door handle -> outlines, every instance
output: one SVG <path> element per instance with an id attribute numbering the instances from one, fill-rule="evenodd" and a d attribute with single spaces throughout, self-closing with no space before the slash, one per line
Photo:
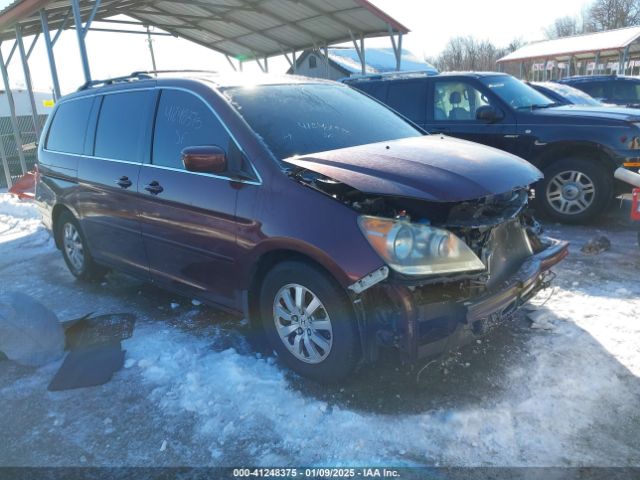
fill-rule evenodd
<path id="1" fill-rule="evenodd" d="M 117 185 L 124 189 L 131 187 L 132 183 L 127 176 L 121 176 L 120 179 L 115 182 Z"/>
<path id="2" fill-rule="evenodd" d="M 163 187 L 156 181 L 152 181 L 152 182 L 145 186 L 145 190 L 146 190 L 152 194 L 156 195 L 162 192 L 163 191 Z"/>
<path id="3" fill-rule="evenodd" d="M 428 132 L 434 134 L 445 133 L 449 131 L 449 128 L 443 127 L 437 127 L 429 129 L 428 128 Z"/>

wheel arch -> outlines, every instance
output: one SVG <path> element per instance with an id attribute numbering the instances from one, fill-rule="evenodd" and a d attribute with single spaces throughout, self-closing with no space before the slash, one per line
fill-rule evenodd
<path id="1" fill-rule="evenodd" d="M 259 305 L 260 288 L 264 279 L 270 270 L 280 263 L 287 261 L 298 261 L 306 263 L 312 266 L 320 271 L 336 282 L 337 285 L 344 290 L 345 293 L 348 297 L 348 292 L 345 287 L 348 283 L 348 278 L 344 272 L 328 258 L 293 247 L 289 247 L 274 248 L 263 252 L 258 256 L 251 269 L 248 281 L 248 287 L 246 291 L 245 312 L 253 326 L 257 326 Z"/>
<path id="2" fill-rule="evenodd" d="M 65 212 L 67 212 L 75 218 L 77 219 L 75 212 L 71 208 L 64 204 L 56 204 L 52 210 L 52 231 L 56 247 L 61 250 L 61 240 L 58 231 L 58 222 L 61 215 Z"/>
<path id="3" fill-rule="evenodd" d="M 555 142 L 546 146 L 535 158 L 533 163 L 542 171 L 556 161 L 562 158 L 575 157 L 584 157 L 601 162 L 604 166 L 612 172 L 616 169 L 616 164 L 612 156 L 604 146 L 595 142 L 583 141 L 562 141 L 560 142 Z"/>

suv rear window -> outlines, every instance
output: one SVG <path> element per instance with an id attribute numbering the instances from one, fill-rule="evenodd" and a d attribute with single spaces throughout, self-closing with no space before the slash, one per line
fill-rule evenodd
<path id="1" fill-rule="evenodd" d="M 46 149 L 58 152 L 76 154 L 82 154 L 84 150 L 85 136 L 88 122 L 94 97 L 88 97 L 67 101 L 59 105 L 53 118 L 52 123 L 47 136 Z"/>
<path id="2" fill-rule="evenodd" d="M 133 91 L 124 93 L 110 94 L 104 96 L 97 127 L 95 143 L 95 155 L 102 158 L 140 162 L 143 151 L 146 130 L 149 122 L 152 93 L 148 91 Z"/>

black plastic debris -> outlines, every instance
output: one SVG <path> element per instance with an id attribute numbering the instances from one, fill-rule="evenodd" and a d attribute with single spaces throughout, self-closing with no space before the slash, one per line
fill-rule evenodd
<path id="1" fill-rule="evenodd" d="M 61 358 L 67 349 L 67 356 L 47 389 L 54 391 L 88 387 L 101 385 L 110 381 L 114 373 L 123 367 L 125 354 L 120 342 L 132 336 L 135 323 L 135 316 L 127 313 L 111 314 L 94 316 L 90 314 L 77 319 L 61 323 L 54 313 L 31 296 L 18 292 L 7 292 L 0 294 L 0 360 L 6 358 L 22 365 L 31 366 L 41 366 Z"/>
<path id="2" fill-rule="evenodd" d="M 64 323 L 66 344 L 69 353 L 47 389 L 51 391 L 64 390 L 102 385 L 110 381 L 114 373 L 121 369 L 124 363 L 125 352 L 121 347 L 121 341 L 132 337 L 136 316 L 126 313 L 94 316 L 87 315 L 81 318 Z"/>
<path id="3" fill-rule="evenodd" d="M 78 319 L 62 323 L 65 330 L 66 344 L 65 349 L 70 350 L 117 342 L 131 338 L 135 323 L 135 316 L 127 313 L 119 313 L 94 316 L 88 315 Z"/>
<path id="4" fill-rule="evenodd" d="M 90 347 L 70 351 L 66 357 L 62 365 L 48 387 L 48 391 L 55 391 L 89 387 L 102 385 L 110 381 L 114 373 L 121 369 L 124 363 L 125 352 L 121 348 L 121 343 L 117 342 L 94 345 Z"/>

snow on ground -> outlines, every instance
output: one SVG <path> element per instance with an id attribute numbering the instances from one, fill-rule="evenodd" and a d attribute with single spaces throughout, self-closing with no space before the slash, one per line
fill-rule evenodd
<path id="1" fill-rule="evenodd" d="M 125 367 L 105 386 L 62 392 L 49 392 L 45 389 L 60 363 L 35 370 L 0 361 L 0 397 L 7 415 L 0 415 L 0 430 L 6 440 L 0 450 L 0 465 L 306 465 L 434 465 L 639 466 L 640 396 L 640 251 L 635 244 L 635 233 L 617 215 L 592 228 L 551 225 L 549 234 L 573 241 L 572 255 L 558 268 L 553 290 L 541 293 L 533 300 L 533 324 L 523 315 L 466 348 L 419 371 L 403 367 L 392 352 L 342 385 L 329 387 L 313 384 L 285 370 L 252 339 L 246 322 L 120 274 L 110 274 L 102 285 L 83 285 L 73 281 L 47 232 L 40 226 L 35 208 L 0 194 L 0 289 L 16 289 L 35 296 L 66 320 L 88 313 L 132 312 L 139 316 L 134 336 L 123 344 L 127 352 Z M 607 234 L 613 250 L 592 257 L 581 253 L 578 248 L 596 234 Z"/>

